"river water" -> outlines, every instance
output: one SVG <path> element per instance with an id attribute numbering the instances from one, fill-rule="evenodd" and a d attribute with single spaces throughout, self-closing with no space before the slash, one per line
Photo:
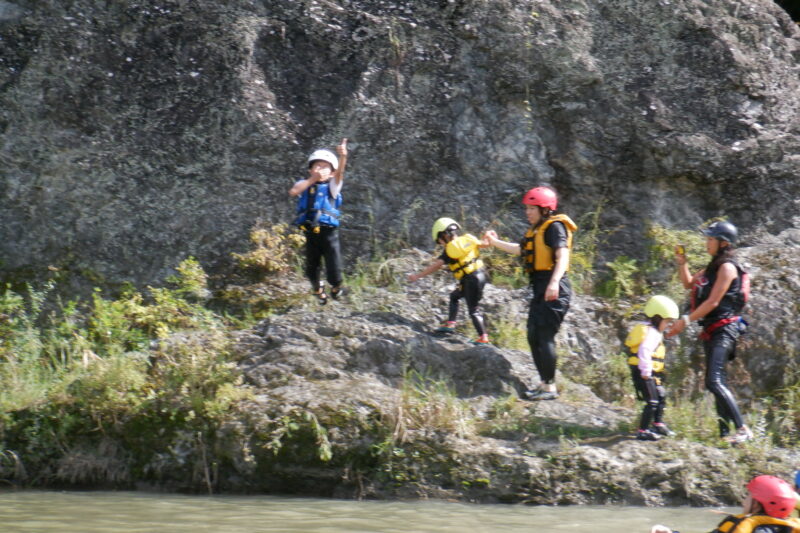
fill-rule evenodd
<path id="1" fill-rule="evenodd" d="M 131 492 L 57 492 L 23 491 L 19 492 L 0 492 L 0 532 L 5 533 L 205 533 L 315 532 L 334 533 L 366 532 L 375 533 L 439 533 L 584 532 L 648 533 L 651 525 L 661 522 L 683 533 L 708 533 L 722 518 L 711 509 L 685 508 L 656 508 L 592 506 L 549 507 L 516 505 L 476 505 L 436 501 L 394 502 L 366 502 L 261 496 L 192 496 Z"/>

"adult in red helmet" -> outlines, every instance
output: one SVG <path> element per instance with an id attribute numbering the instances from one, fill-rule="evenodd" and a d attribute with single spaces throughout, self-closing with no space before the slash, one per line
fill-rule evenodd
<path id="1" fill-rule="evenodd" d="M 789 517 L 796 504 L 796 494 L 790 484 L 782 479 L 769 475 L 760 475 L 752 479 L 746 486 L 748 493 L 742 502 L 743 508 L 741 513 L 727 516 L 711 533 L 795 533 L 800 531 L 800 520 Z M 656 525 L 651 529 L 651 533 L 673 533 L 673 529 L 660 525 Z"/>
<path id="2" fill-rule="evenodd" d="M 705 386 L 714 395 L 721 437 L 735 445 L 753 438 L 753 434 L 745 424 L 735 399 L 726 382 L 725 363 L 735 357 L 736 343 L 746 324 L 739 315 L 749 295 L 749 279 L 746 273 L 734 258 L 734 248 L 738 235 L 737 228 L 729 222 L 719 221 L 711 224 L 702 232 L 706 237 L 706 249 L 712 259 L 704 269 L 694 275 L 690 274 L 685 254 L 682 249 L 676 250 L 676 260 L 680 278 L 685 288 L 692 290 L 691 311 L 676 321 L 667 333 L 668 337 L 678 334 L 692 321 L 698 320 L 703 329 L 700 336 L 703 341 L 706 365 Z M 735 433 L 730 434 L 731 424 L 736 428 Z"/>
<path id="3" fill-rule="evenodd" d="M 523 397 L 530 400 L 551 400 L 559 397 L 555 380 L 557 361 L 555 346 L 555 337 L 569 308 L 572 291 L 567 275 L 574 233 L 577 229 L 576 224 L 566 215 L 556 213 L 558 202 L 556 193 L 552 188 L 541 186 L 526 191 L 522 200 L 530 227 L 520 242 L 508 242 L 500 240 L 494 231 L 487 231 L 484 235 L 484 242 L 508 253 L 522 256 L 524 268 L 528 275 L 533 294 L 530 303 L 527 324 L 527 338 L 540 379 L 539 388 L 523 392 Z"/>

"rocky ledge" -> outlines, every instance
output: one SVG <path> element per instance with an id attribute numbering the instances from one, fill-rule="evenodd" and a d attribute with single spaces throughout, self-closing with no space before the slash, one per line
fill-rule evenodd
<path id="1" fill-rule="evenodd" d="M 542 504 L 622 503 L 652 505 L 717 505 L 738 503 L 737 487 L 754 473 L 767 472 L 786 476 L 800 463 L 797 452 L 775 448 L 762 438 L 744 447 L 708 446 L 678 436 L 656 442 L 639 442 L 632 437 L 640 406 L 628 397 L 604 402 L 603 375 L 593 377 L 594 391 L 566 370 L 560 375 L 561 396 L 556 401 L 528 402 L 517 399 L 520 391 L 538 384 L 536 373 L 527 350 L 471 345 L 471 325 L 449 336 L 436 336 L 432 327 L 445 311 L 450 279 L 443 275 L 427 278 L 415 286 L 357 287 L 345 299 L 321 306 L 309 296 L 239 335 L 238 342 L 245 377 L 255 391 L 242 424 L 226 428 L 237 445 L 232 473 L 219 483 L 222 490 L 263 491 L 354 498 L 443 498 L 482 502 L 520 502 Z M 578 296 L 560 337 L 562 370 L 619 357 L 619 329 L 625 313 L 589 296 Z M 502 289 L 489 285 L 483 302 L 494 332 L 523 325 L 526 305 L 525 289 Z M 388 261 L 384 266 L 395 280 L 417 267 L 424 254 Z M 297 278 L 283 286 L 285 293 L 304 293 L 305 284 Z"/>

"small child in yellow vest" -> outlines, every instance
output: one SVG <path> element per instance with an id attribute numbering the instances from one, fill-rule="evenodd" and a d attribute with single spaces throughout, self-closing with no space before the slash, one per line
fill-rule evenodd
<path id="1" fill-rule="evenodd" d="M 436 331 L 440 333 L 449 333 L 454 331 L 461 297 L 466 300 L 469 315 L 479 337 L 472 344 L 489 344 L 489 339 L 482 312 L 479 306 L 488 277 L 479 256 L 479 249 L 487 246 L 472 234 L 458 235 L 461 227 L 455 220 L 448 218 L 440 218 L 433 224 L 432 235 L 433 240 L 444 247 L 443 254 L 421 272 L 408 275 L 408 282 L 415 282 L 447 265 L 458 282 L 456 289 L 451 294 L 447 321 L 439 326 Z"/>
<path id="2" fill-rule="evenodd" d="M 663 333 L 679 316 L 678 306 L 669 297 L 657 295 L 650 298 L 645 306 L 645 314 L 650 321 L 637 324 L 628 334 L 625 343 L 632 355 L 628 357 L 633 382 L 638 398 L 645 401 L 636 438 L 640 440 L 656 441 L 662 436 L 675 435 L 663 421 L 663 413 L 666 403 L 666 395 L 663 383 L 663 376 L 666 350 L 663 341 Z"/>

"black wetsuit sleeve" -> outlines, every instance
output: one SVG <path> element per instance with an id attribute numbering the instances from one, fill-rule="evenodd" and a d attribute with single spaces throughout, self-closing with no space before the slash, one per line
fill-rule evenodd
<path id="1" fill-rule="evenodd" d="M 568 248 L 568 234 L 565 225 L 561 222 L 556 221 L 548 226 L 545 232 L 544 238 L 545 244 L 554 250 L 560 248 Z"/>
<path id="2" fill-rule="evenodd" d="M 443 252 L 439 257 L 444 263 L 448 265 L 454 263 L 455 261 L 454 259 L 449 256 L 448 256 L 446 252 Z"/>

